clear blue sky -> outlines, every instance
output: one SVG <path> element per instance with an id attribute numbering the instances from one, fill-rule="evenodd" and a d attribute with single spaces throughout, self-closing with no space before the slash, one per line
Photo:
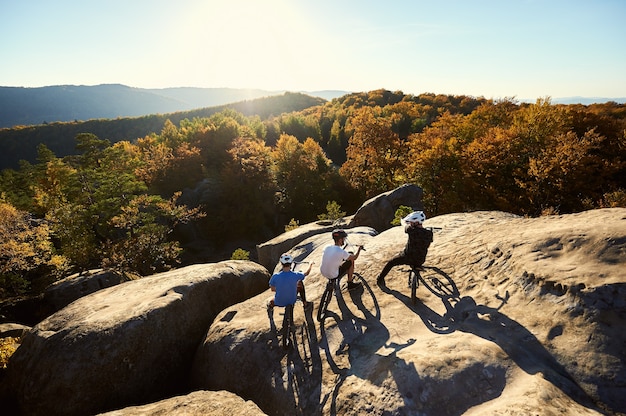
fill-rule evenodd
<path id="1" fill-rule="evenodd" d="M 117 83 L 139 88 L 192 87 L 258 88 L 268 90 L 312 91 L 332 89 L 357 92 L 383 88 L 413 94 L 427 92 L 493 98 L 535 99 L 541 97 L 626 97 L 626 0 L 409 0 L 403 1 L 333 0 L 0 0 L 0 86 L 91 85 Z"/>

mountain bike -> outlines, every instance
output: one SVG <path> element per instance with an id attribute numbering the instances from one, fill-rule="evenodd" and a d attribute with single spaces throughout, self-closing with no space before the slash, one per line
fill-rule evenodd
<path id="1" fill-rule="evenodd" d="M 411 299 L 414 306 L 418 300 L 416 295 L 420 282 L 431 292 L 436 296 L 445 299 L 458 297 L 459 295 L 458 289 L 450 277 L 435 267 L 421 266 L 412 266 L 408 271 L 408 285 L 411 289 Z"/>
<path id="2" fill-rule="evenodd" d="M 327 310 L 328 307 L 332 298 L 332 295 L 335 290 L 340 290 L 340 279 L 347 273 L 343 273 L 335 278 L 328 280 L 326 287 L 320 299 L 320 304 L 318 308 L 317 317 L 318 322 L 321 322 L 325 319 Z M 353 281 L 358 281 L 361 277 L 356 271 L 353 275 Z M 344 246 L 344 250 L 348 246 L 347 242 Z M 365 247 L 361 246 L 361 250 L 365 251 Z"/>
<path id="3" fill-rule="evenodd" d="M 294 326 L 293 315 L 294 305 L 292 304 L 285 306 L 285 308 L 283 320 L 281 332 L 282 342 L 282 347 L 286 349 L 292 345 L 291 337 L 294 330 Z"/>

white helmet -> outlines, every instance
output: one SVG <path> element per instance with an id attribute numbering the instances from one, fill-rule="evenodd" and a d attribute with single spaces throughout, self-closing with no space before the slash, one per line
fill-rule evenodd
<path id="1" fill-rule="evenodd" d="M 293 263 L 293 257 L 287 253 L 285 253 L 280 256 L 280 263 L 283 265 L 285 265 Z"/>
<path id="2" fill-rule="evenodd" d="M 415 211 L 403 218 L 403 222 L 408 223 L 415 223 L 422 224 L 426 219 L 426 217 L 423 211 Z"/>

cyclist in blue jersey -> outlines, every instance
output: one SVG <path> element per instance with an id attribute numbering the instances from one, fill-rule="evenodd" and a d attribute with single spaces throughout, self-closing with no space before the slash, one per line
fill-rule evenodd
<path id="1" fill-rule="evenodd" d="M 307 302 L 305 294 L 303 280 L 310 273 L 313 263 L 309 263 L 309 269 L 305 272 L 296 272 L 291 269 L 292 264 L 294 260 L 291 255 L 285 253 L 280 256 L 280 262 L 282 267 L 280 271 L 276 273 L 270 278 L 269 285 L 274 294 L 274 298 L 268 302 L 268 310 L 276 306 L 283 307 L 295 304 L 299 292 L 304 306 L 307 310 L 312 306 L 312 302 Z"/>

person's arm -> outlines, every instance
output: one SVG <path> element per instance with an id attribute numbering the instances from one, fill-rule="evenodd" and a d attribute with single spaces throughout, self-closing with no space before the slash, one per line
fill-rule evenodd
<path id="1" fill-rule="evenodd" d="M 360 252 L 363 247 L 364 246 L 360 245 L 359 244 L 357 252 L 354 254 L 350 254 L 347 259 L 348 260 L 355 261 L 359 256 Z"/>
<path id="2" fill-rule="evenodd" d="M 304 273 L 305 276 L 308 276 L 311 270 L 314 263 L 315 262 L 311 262 L 309 265 L 309 267 L 307 271 L 305 272 Z"/>

